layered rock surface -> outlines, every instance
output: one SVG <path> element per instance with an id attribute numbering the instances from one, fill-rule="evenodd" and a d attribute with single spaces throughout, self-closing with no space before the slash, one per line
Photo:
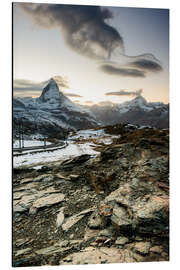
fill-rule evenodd
<path id="1" fill-rule="evenodd" d="M 113 144 L 96 146 L 100 154 L 96 157 L 85 155 L 63 162 L 59 161 L 46 164 L 48 170 L 44 172 L 26 166 L 14 171 L 13 188 L 13 266 L 27 266 L 71 264 L 93 264 L 154 261 L 169 261 L 169 191 L 168 130 L 143 129 L 137 134 L 137 130 L 123 130 L 123 126 L 111 127 L 112 133 L 121 134 L 120 138 L 114 139 Z M 126 134 L 126 138 L 121 135 Z"/>

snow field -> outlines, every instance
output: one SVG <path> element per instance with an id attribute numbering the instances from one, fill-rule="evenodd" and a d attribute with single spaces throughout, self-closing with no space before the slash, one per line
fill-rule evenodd
<path id="1" fill-rule="evenodd" d="M 95 151 L 92 148 L 92 143 L 78 144 L 74 144 L 72 141 L 66 148 L 60 149 L 56 151 L 51 152 L 49 151 L 38 153 L 32 154 L 34 153 L 29 153 L 25 155 L 13 157 L 13 167 L 15 168 L 24 165 L 30 165 L 48 162 L 51 162 L 61 160 L 65 160 L 74 157 L 79 156 L 85 154 L 96 155 L 100 153 Z"/>
<path id="2" fill-rule="evenodd" d="M 24 147 L 28 147 L 39 146 L 44 146 L 44 141 L 36 140 L 24 140 Z M 19 140 L 16 140 L 13 144 L 13 148 L 18 148 L 19 146 Z M 50 145 L 51 144 L 50 142 L 46 142 L 46 145 Z"/>

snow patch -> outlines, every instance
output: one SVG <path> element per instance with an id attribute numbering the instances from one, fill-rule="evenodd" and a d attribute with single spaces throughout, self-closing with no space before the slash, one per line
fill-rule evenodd
<path id="1" fill-rule="evenodd" d="M 44 141 L 36 140 L 24 140 L 24 147 L 31 147 L 38 146 L 42 146 L 44 145 Z M 13 144 L 13 148 L 18 148 L 19 146 L 19 140 L 16 140 Z M 46 145 L 50 145 L 51 144 L 50 142 L 46 142 Z"/>
<path id="2" fill-rule="evenodd" d="M 105 133 L 104 129 L 100 129 L 96 130 L 92 129 L 87 129 L 89 130 L 81 130 L 76 132 L 76 135 L 72 135 L 72 133 L 70 134 L 69 139 L 75 140 L 76 139 L 85 139 L 101 137 L 101 136 L 105 135 Z"/>
<path id="3" fill-rule="evenodd" d="M 74 142 L 71 142 L 67 147 L 62 149 L 58 149 L 57 151 L 49 152 L 49 151 L 38 153 L 29 153 L 25 155 L 19 156 L 14 157 L 13 161 L 14 165 L 15 168 L 24 165 L 38 164 L 40 163 L 51 162 L 60 160 L 64 160 L 78 156 L 85 154 L 93 155 L 97 155 L 100 153 L 92 149 L 93 144 L 92 143 L 78 144 L 74 144 Z"/>

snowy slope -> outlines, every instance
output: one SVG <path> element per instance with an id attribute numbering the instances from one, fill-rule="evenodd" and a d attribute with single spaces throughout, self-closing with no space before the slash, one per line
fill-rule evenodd
<path id="1" fill-rule="evenodd" d="M 132 100 L 125 102 L 121 104 L 107 103 L 94 105 L 88 108 L 96 115 L 97 120 L 106 125 L 109 124 L 114 124 L 122 122 L 128 122 L 132 124 L 144 125 L 148 125 L 152 126 L 157 127 L 167 128 L 169 124 L 169 106 L 161 102 L 147 102 L 145 98 L 140 95 Z"/>
<path id="2" fill-rule="evenodd" d="M 23 98 L 15 98 L 13 101 L 13 119 L 16 126 L 20 123 L 23 123 L 23 127 L 25 127 L 25 132 L 28 132 L 32 134 L 37 133 L 44 134 L 48 134 L 63 133 L 68 130 L 73 130 L 81 128 L 89 128 L 97 126 L 96 120 L 91 112 L 86 109 L 76 105 L 67 98 L 63 93 L 59 91 L 58 85 L 54 79 L 50 79 L 47 84 L 44 88 L 40 97 L 38 98 L 33 98 L 29 97 Z"/>
<path id="3" fill-rule="evenodd" d="M 80 131 L 70 133 L 67 139 L 67 145 L 65 148 L 59 149 L 52 151 L 33 152 L 28 150 L 27 151 L 23 151 L 24 155 L 14 156 L 13 159 L 14 167 L 17 167 L 25 165 L 33 165 L 42 164 L 45 162 L 49 162 L 61 160 L 65 160 L 74 157 L 79 156 L 84 154 L 95 155 L 95 156 L 99 154 L 99 152 L 95 151 L 94 148 L 96 146 L 100 143 L 107 144 L 111 144 L 113 138 L 118 138 L 119 136 L 107 134 L 104 129 L 98 128 L 100 129 L 96 129 L 78 130 Z M 33 146 L 40 145 L 41 142 L 36 140 L 32 140 L 30 141 L 25 141 L 25 145 Z M 82 141 L 87 140 L 88 141 Z"/>
<path id="4" fill-rule="evenodd" d="M 140 110 L 148 112 L 155 109 L 161 108 L 164 104 L 160 102 L 150 102 L 148 103 L 144 97 L 140 96 L 137 97 L 130 101 L 125 102 L 121 104 L 114 104 L 114 108 L 120 112 L 120 113 L 124 113 L 134 109 L 140 109 Z"/>
<path id="5" fill-rule="evenodd" d="M 56 150 L 57 151 L 52 151 L 36 153 L 28 153 L 25 155 L 18 156 L 14 157 L 14 168 L 24 165 L 37 164 L 43 164 L 46 162 L 51 162 L 60 160 L 64 160 L 85 154 L 96 155 L 100 153 L 92 149 L 92 143 L 80 144 L 74 144 L 73 141 L 68 143 L 70 144 L 66 147 L 67 148 Z"/>
<path id="6" fill-rule="evenodd" d="M 44 146 L 44 140 L 24 140 L 24 147 L 29 147 L 40 146 Z M 17 140 L 13 142 L 13 148 L 18 148 L 19 146 L 19 140 Z M 51 143 L 47 141 L 46 144 L 46 145 L 50 145 Z"/>

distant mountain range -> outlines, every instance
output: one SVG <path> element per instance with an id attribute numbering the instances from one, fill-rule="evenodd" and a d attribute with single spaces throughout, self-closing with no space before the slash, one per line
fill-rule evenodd
<path id="1" fill-rule="evenodd" d="M 147 102 L 145 98 L 140 95 L 130 101 L 125 102 L 121 104 L 116 104 L 109 102 L 102 102 L 96 105 L 89 107 L 90 111 L 96 116 L 97 121 L 100 121 L 103 125 L 109 124 L 109 125 L 113 124 L 129 122 L 130 124 L 141 125 L 149 126 L 159 128 L 169 128 L 169 104 L 165 104 L 161 102 Z"/>
<path id="2" fill-rule="evenodd" d="M 132 124 L 150 126 L 162 128 L 167 128 L 169 125 L 169 105 L 159 102 L 147 102 L 141 95 L 132 100 L 121 104 L 116 104 L 109 102 L 103 103 L 91 106 L 81 106 L 74 103 L 60 91 L 55 79 L 50 79 L 39 98 L 33 98 L 29 97 L 21 98 L 13 98 L 13 129 L 15 134 L 18 133 L 18 128 L 20 124 L 22 124 L 24 133 L 29 134 L 40 134 L 62 138 L 68 131 L 73 130 L 91 128 L 101 125 L 108 125 L 125 122 L 128 122 Z"/>

